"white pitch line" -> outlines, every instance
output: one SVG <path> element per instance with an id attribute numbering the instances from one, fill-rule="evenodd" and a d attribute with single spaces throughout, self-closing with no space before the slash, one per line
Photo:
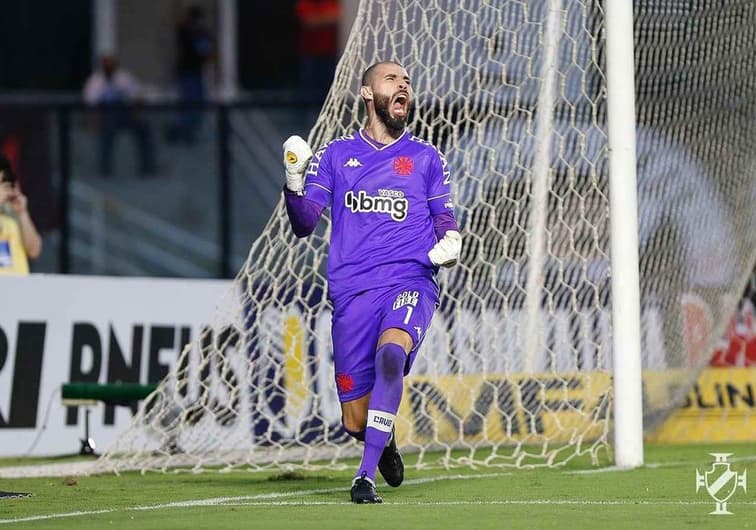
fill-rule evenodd
<path id="1" fill-rule="evenodd" d="M 576 499 L 570 500 L 536 499 L 528 500 L 500 500 L 478 501 L 432 501 L 428 502 L 420 501 L 409 502 L 401 501 L 386 503 L 385 506 L 425 506 L 488 505 L 575 505 L 608 506 L 642 505 L 655 506 L 711 505 L 713 501 L 641 501 L 621 500 L 617 501 L 585 500 Z M 224 507 L 265 506 L 306 506 L 329 505 L 350 505 L 350 501 L 264 501 L 260 502 L 238 503 L 226 503 L 215 505 Z M 736 502 L 737 506 L 748 505 L 756 505 L 756 501 L 750 502 Z"/>
<path id="2" fill-rule="evenodd" d="M 685 465 L 689 465 L 692 463 L 688 461 L 686 462 L 670 462 L 650 463 L 645 465 L 645 467 L 656 469 L 657 468 L 679 466 Z M 738 456 L 732 455 L 734 456 L 729 457 L 728 462 L 731 463 L 747 462 L 756 461 L 756 455 Z M 702 464 L 705 465 L 712 463 L 710 459 L 709 461 L 703 461 Z M 711 453 L 706 452 L 705 455 L 710 455 Z"/>
<path id="3" fill-rule="evenodd" d="M 608 466 L 603 468 L 579 470 L 565 470 L 569 474 L 595 474 L 611 472 L 625 471 L 629 471 L 646 468 L 651 469 L 674 467 L 690 466 L 693 464 L 689 461 L 674 461 L 670 462 L 647 463 L 637 468 L 614 466 Z M 756 461 L 756 456 L 749 455 L 749 456 L 736 457 L 734 456 L 729 458 L 729 463 L 739 463 Z M 712 462 L 707 462 L 702 460 L 701 464 L 706 466 Z"/>
<path id="4" fill-rule="evenodd" d="M 323 494 L 332 493 L 345 492 L 347 488 L 343 486 L 342 487 L 324 488 L 320 489 L 265 493 L 247 496 L 221 497 L 200 500 L 178 501 L 158 506 L 167 508 L 178 507 L 207 506 L 224 504 L 228 502 L 261 500 L 294 497 L 305 495 Z M 485 473 L 486 474 L 440 476 L 405 480 L 402 484 L 409 485 L 416 485 L 442 481 L 499 478 L 505 476 L 511 475 L 511 473 Z M 144 508 L 143 507 L 127 508 L 132 510 L 149 509 L 154 509 L 151 504 Z"/>
<path id="5" fill-rule="evenodd" d="M 126 511 L 149 511 L 163 509 L 207 506 L 218 507 L 252 507 L 257 506 L 270 507 L 293 506 L 314 506 L 351 505 L 350 501 L 271 501 L 249 502 L 206 502 L 220 499 L 208 499 L 206 500 L 177 502 L 157 505 L 131 507 L 119 509 L 108 509 L 88 511 L 82 511 L 0 520 L 0 524 L 27 522 L 81 516 L 105 514 Z M 383 504 L 380 506 L 411 506 L 415 507 L 442 506 L 508 506 L 564 505 L 577 506 L 628 506 L 632 505 L 657 506 L 692 506 L 711 505 L 713 501 L 643 501 L 621 500 L 613 501 L 591 500 L 579 500 L 530 499 L 526 500 L 455 501 L 413 502 L 402 501 Z M 337 491 L 344 491 L 343 488 L 331 488 L 327 489 L 295 492 L 301 494 L 323 493 Z M 739 506 L 756 504 L 752 502 L 737 502 Z M 269 496 L 275 494 L 265 494 Z"/>
<path id="6" fill-rule="evenodd" d="M 120 508 L 70 512 L 9 519 L 0 519 L 0 524 L 25 522 L 130 511 L 149 511 L 163 509 L 210 506 L 249 506 L 318 505 L 348 505 L 349 501 L 280 501 L 275 499 L 342 492 L 347 492 L 345 487 L 280 492 L 275 492 L 244 496 L 224 497 L 179 501 L 168 503 Z M 403 501 L 388 503 L 384 506 L 470 505 L 603 505 L 607 506 L 626 505 L 698 505 L 711 504 L 711 501 L 610 501 L 534 499 L 528 500 L 457 501 L 439 502 L 418 502 L 414 503 Z M 517 472 L 497 472 L 466 475 L 446 475 L 406 480 L 405 485 L 416 485 L 442 481 L 496 478 L 512 475 Z M 756 502 L 745 502 L 738 505 L 756 505 Z M 614 468 L 618 470 L 625 468 Z"/>
<path id="7" fill-rule="evenodd" d="M 146 505 L 120 508 L 70 512 L 25 517 L 10 519 L 0 519 L 0 524 L 26 522 L 80 516 L 95 515 L 125 511 L 149 511 L 161 509 L 209 506 L 225 506 L 229 503 L 240 503 L 244 501 L 262 501 L 292 497 L 342 492 L 346 493 L 347 487 L 340 487 L 282 492 L 275 492 L 252 495 L 231 497 L 222 497 L 182 501 L 153 505 Z M 425 484 L 439 481 L 454 480 L 465 480 L 485 478 L 497 478 L 513 474 L 505 471 L 505 473 L 491 473 L 468 475 L 454 475 L 412 479 L 403 482 L 408 485 Z M 346 502 L 337 504 L 350 504 Z"/>
<path id="8" fill-rule="evenodd" d="M 33 516 L 10 519 L 0 519 L 0 524 L 12 523 L 16 523 L 49 519 L 63 518 L 88 515 L 93 515 L 111 513 L 118 510 L 112 509 L 101 509 L 103 510 L 80 511 L 46 515 L 40 516 Z"/>
<path id="9" fill-rule="evenodd" d="M 630 468 L 615 466 L 609 466 L 605 468 L 596 469 L 576 470 L 567 470 L 566 473 L 571 474 L 590 474 L 599 473 L 612 472 L 632 470 L 638 468 Z"/>

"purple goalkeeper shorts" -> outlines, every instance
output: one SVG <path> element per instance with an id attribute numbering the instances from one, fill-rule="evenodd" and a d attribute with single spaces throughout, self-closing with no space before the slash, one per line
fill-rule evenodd
<path id="1" fill-rule="evenodd" d="M 413 338 L 413 348 L 407 358 L 403 373 L 408 374 L 427 330 L 438 302 L 437 288 L 433 282 L 428 280 L 421 280 L 396 287 L 374 289 L 333 301 L 334 308 L 332 330 L 336 384 L 340 402 L 357 399 L 371 392 L 375 379 L 375 356 L 379 337 L 386 329 L 397 328 L 405 331 Z"/>

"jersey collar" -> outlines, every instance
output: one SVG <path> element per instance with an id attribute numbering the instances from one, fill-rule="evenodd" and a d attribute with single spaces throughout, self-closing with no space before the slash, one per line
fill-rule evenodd
<path id="1" fill-rule="evenodd" d="M 370 138 L 365 132 L 363 128 L 359 130 L 359 135 L 362 140 L 373 148 L 377 151 L 381 151 L 386 149 L 392 146 L 406 137 L 409 132 L 406 128 L 401 135 L 390 143 L 383 145 Z"/>

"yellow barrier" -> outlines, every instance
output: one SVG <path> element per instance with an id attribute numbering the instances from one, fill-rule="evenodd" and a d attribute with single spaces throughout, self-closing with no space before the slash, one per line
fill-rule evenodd
<path id="1" fill-rule="evenodd" d="M 599 438 L 608 426 L 606 420 L 610 405 L 611 376 L 604 372 L 555 374 L 515 375 L 420 376 L 408 378 L 398 420 L 400 441 L 417 443 L 448 442 L 464 439 L 467 443 L 506 442 L 538 443 L 546 441 L 561 442 Z M 678 410 L 654 431 L 646 436 L 647 441 L 674 442 L 756 441 L 756 368 L 710 368 L 703 371 Z M 668 406 L 677 389 L 687 386 L 688 370 L 670 370 L 661 372 L 643 372 L 645 413 L 652 416 L 654 409 L 664 410 Z"/>
<path id="2" fill-rule="evenodd" d="M 414 443 L 448 442 L 463 439 L 468 443 L 507 442 L 541 443 L 545 441 L 560 442 L 599 438 L 606 427 L 606 419 L 609 402 L 610 375 L 602 372 L 587 373 L 515 375 L 411 377 L 406 383 L 405 394 L 399 414 L 399 437 L 407 441 L 405 436 L 409 435 Z"/>
<path id="3" fill-rule="evenodd" d="M 653 432 L 646 436 L 646 441 L 661 442 L 710 442 L 733 441 L 756 441 L 756 368 L 710 368 L 703 371 L 680 408 Z M 659 382 L 663 379 L 670 381 L 668 373 L 660 373 L 655 376 Z M 649 381 L 655 377 L 648 378 L 644 373 L 644 382 Z"/>

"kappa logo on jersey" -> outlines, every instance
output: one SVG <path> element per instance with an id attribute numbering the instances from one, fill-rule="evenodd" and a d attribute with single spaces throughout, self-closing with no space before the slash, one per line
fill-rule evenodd
<path id="1" fill-rule="evenodd" d="M 350 209 L 353 213 L 381 213 L 390 214 L 395 221 L 401 222 L 407 218 L 409 206 L 409 202 L 404 196 L 404 192 L 393 190 L 382 190 L 379 190 L 379 196 L 370 196 L 364 190 L 360 190 L 356 195 L 352 190 L 348 191 L 345 196 L 345 206 Z"/>
<path id="2" fill-rule="evenodd" d="M 350 168 L 362 167 L 363 165 L 357 158 L 351 157 L 353 158 L 349 158 L 344 164 L 344 167 L 352 167 Z"/>
<path id="3" fill-rule="evenodd" d="M 393 166 L 394 170 L 398 176 L 407 176 L 411 175 L 414 169 L 414 163 L 413 159 L 407 156 L 399 156 L 394 159 Z"/>

